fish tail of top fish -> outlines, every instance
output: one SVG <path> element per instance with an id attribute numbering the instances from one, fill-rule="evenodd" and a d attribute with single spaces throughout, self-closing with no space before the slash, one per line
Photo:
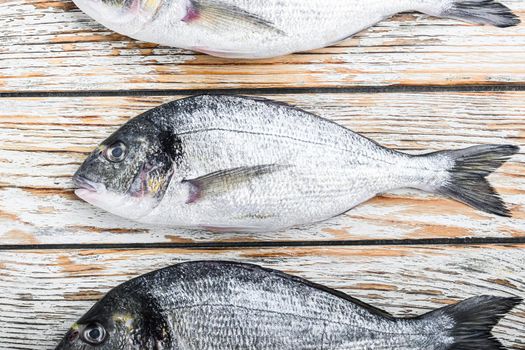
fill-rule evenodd
<path id="1" fill-rule="evenodd" d="M 407 172 L 409 181 L 413 182 L 406 187 L 414 187 L 422 190 L 447 196 L 482 211 L 510 218 L 511 212 L 486 178 L 519 151 L 519 147 L 514 145 L 479 145 L 457 150 L 440 151 L 411 157 L 413 172 Z"/>
<path id="2" fill-rule="evenodd" d="M 506 349 L 499 340 L 494 337 L 491 332 L 493 328 L 505 315 L 522 302 L 522 298 L 514 297 L 478 296 L 463 301 L 457 304 L 451 305 L 432 311 L 417 318 L 418 321 L 425 325 L 423 327 L 434 335 L 441 338 L 444 346 L 437 348 L 434 343 L 429 349 L 458 350 L 502 350 Z"/>
<path id="3" fill-rule="evenodd" d="M 494 0 L 443 0 L 439 1 L 433 0 L 419 0 L 416 5 L 416 10 L 430 15 L 439 17 L 457 19 L 465 22 L 488 25 L 492 25 L 498 27 L 509 27 L 517 25 L 521 22 L 518 16 L 513 13 L 508 7 Z"/>

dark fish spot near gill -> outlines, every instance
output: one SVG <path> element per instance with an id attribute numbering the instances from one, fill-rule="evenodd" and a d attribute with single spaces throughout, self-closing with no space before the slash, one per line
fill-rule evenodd
<path id="1" fill-rule="evenodd" d="M 176 135 L 168 131 L 162 131 L 158 136 L 161 148 L 163 152 L 167 154 L 172 161 L 177 165 L 179 165 L 182 159 L 184 152 L 182 144 L 182 140 Z"/>
<path id="2" fill-rule="evenodd" d="M 143 331 L 145 334 L 147 341 L 150 341 L 154 349 L 166 349 L 171 348 L 173 342 L 172 342 L 170 330 L 170 325 L 167 320 L 163 317 L 162 308 L 158 301 L 150 295 L 141 295 L 140 299 L 141 311 L 143 326 Z"/>

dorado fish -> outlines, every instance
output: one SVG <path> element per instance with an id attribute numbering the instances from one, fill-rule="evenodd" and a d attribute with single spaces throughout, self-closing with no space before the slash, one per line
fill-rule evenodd
<path id="1" fill-rule="evenodd" d="M 410 187 L 445 195 L 487 212 L 509 217 L 509 211 L 485 178 L 519 149 L 515 145 L 482 145 L 454 151 L 444 151 L 414 156 L 388 149 L 337 124 L 289 105 L 262 99 L 225 95 L 203 95 L 179 100 L 159 106 L 127 122 L 92 152 L 74 175 L 74 182 L 78 188 L 75 193 L 87 202 L 120 216 L 144 223 L 215 230 L 254 231 L 268 231 L 321 221 L 345 212 L 380 193 L 393 189 Z"/>
<path id="2" fill-rule="evenodd" d="M 502 344 L 490 334 L 491 330 L 507 312 L 521 302 L 521 298 L 486 296 L 473 297 L 457 304 L 444 307 L 415 318 L 398 318 L 338 291 L 274 270 L 266 269 L 255 265 L 215 261 L 199 261 L 179 264 L 141 276 L 114 288 L 71 327 L 56 350 L 118 350 L 123 349 L 182 350 L 350 350 L 376 350 L 380 349 L 399 350 L 504 350 Z"/>
<path id="3" fill-rule="evenodd" d="M 416 11 L 434 16 L 457 19 L 467 22 L 505 27 L 517 25 L 520 21 L 509 8 L 494 0 L 221 0 L 74 0 L 77 6 L 87 14 L 110 29 L 133 38 L 145 41 L 197 51 L 217 56 L 236 58 L 259 58 L 272 57 L 324 47 L 341 41 L 399 12 Z"/>

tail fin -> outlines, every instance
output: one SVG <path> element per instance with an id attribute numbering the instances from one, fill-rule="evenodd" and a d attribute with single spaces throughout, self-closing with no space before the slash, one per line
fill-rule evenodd
<path id="1" fill-rule="evenodd" d="M 422 11 L 431 15 L 442 17 L 457 19 L 462 21 L 480 24 L 487 24 L 499 27 L 508 27 L 518 25 L 521 21 L 508 7 L 494 0 L 447 0 L 440 3 L 445 3 L 438 9 L 434 8 L 430 9 L 425 9 Z"/>
<path id="2" fill-rule="evenodd" d="M 486 178 L 490 174 L 497 169 L 513 155 L 519 151 L 519 147 L 512 145 L 482 145 L 454 151 L 445 151 L 434 153 L 434 155 L 447 157 L 452 160 L 453 165 L 448 171 L 449 176 L 447 181 L 439 188 L 435 191 L 457 200 L 485 212 L 507 217 L 511 216 L 510 212 L 500 197 L 490 184 Z"/>
<path id="3" fill-rule="evenodd" d="M 424 319 L 445 317 L 453 321 L 451 329 L 447 329 L 449 336 L 453 338 L 453 344 L 446 350 L 502 350 L 506 348 L 491 334 L 491 330 L 504 316 L 516 306 L 522 302 L 521 298 L 513 297 L 509 298 L 490 296 L 481 296 L 471 298 L 454 305 L 447 306 L 443 308 L 435 310 L 422 316 Z"/>

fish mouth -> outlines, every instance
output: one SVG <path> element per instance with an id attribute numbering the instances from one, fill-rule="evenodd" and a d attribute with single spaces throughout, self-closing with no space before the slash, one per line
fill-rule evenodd
<path id="1" fill-rule="evenodd" d="M 73 178 L 73 182 L 77 190 L 86 190 L 90 192 L 97 192 L 97 187 L 98 189 L 97 183 L 94 182 L 80 175 L 75 175 Z"/>
<path id="2" fill-rule="evenodd" d="M 74 175 L 73 182 L 76 188 L 74 192 L 76 196 L 94 205 L 100 202 L 101 198 L 107 193 L 106 187 L 103 183 L 99 183 L 88 179 L 83 176 L 79 175 Z"/>
<path id="3" fill-rule="evenodd" d="M 73 178 L 73 182 L 76 188 L 74 192 L 78 197 L 90 203 L 95 202 L 98 198 L 106 193 L 106 186 L 102 183 L 97 182 L 90 180 L 83 176 L 75 174 Z"/>

